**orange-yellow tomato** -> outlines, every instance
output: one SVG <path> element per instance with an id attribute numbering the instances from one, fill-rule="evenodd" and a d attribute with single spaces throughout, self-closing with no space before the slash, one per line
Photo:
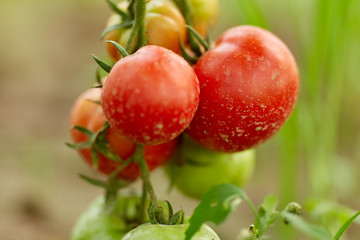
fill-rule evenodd
<path id="1" fill-rule="evenodd" d="M 145 26 L 146 24 L 147 45 L 156 45 L 164 47 L 178 53 L 180 52 L 179 39 L 185 44 L 186 38 L 185 20 L 177 6 L 171 0 L 153 0 L 147 3 L 146 7 Z M 106 40 L 110 40 L 118 42 L 122 45 L 125 46 L 131 32 L 131 28 L 126 28 L 124 29 L 118 29 L 110 32 L 103 38 Z M 111 58 L 116 61 L 120 59 L 121 56 L 117 49 L 111 44 L 107 42 L 106 47 L 107 51 Z M 107 27 L 123 23 L 122 19 L 118 14 L 114 14 L 108 19 Z M 123 2 L 118 7 L 123 10 L 127 9 Z"/>

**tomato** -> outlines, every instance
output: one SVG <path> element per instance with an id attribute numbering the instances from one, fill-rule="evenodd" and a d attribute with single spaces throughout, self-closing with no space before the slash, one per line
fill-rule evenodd
<path id="1" fill-rule="evenodd" d="M 187 137 L 188 138 L 184 138 L 182 149 L 182 156 L 185 161 L 184 166 L 176 166 L 174 163 L 170 162 L 166 165 L 166 171 L 174 181 L 173 183 L 175 187 L 188 196 L 198 199 L 201 199 L 202 195 L 209 191 L 211 187 L 223 183 L 229 183 L 234 184 L 240 187 L 244 187 L 252 176 L 255 164 L 255 149 L 250 149 L 245 151 L 234 153 L 224 153 L 212 151 L 205 148 L 196 143 Z"/>
<path id="2" fill-rule="evenodd" d="M 152 0 L 147 3 L 146 8 L 145 24 L 148 41 L 147 42 L 148 45 L 158 45 L 166 48 L 178 53 L 180 52 L 179 39 L 185 44 L 186 38 L 185 20 L 180 11 L 172 1 L 168 0 Z M 125 46 L 131 32 L 131 28 L 127 28 L 125 29 L 120 29 L 109 32 L 104 38 L 106 40 L 111 40 L 119 42 L 121 45 Z M 116 61 L 119 60 L 121 56 L 115 46 L 106 42 L 107 53 Z M 113 14 L 108 21 L 107 27 L 119 24 L 123 22 L 120 16 Z M 128 7 L 123 2 L 119 4 L 119 8 L 124 10 Z"/>
<path id="3" fill-rule="evenodd" d="M 171 140 L 175 138 L 187 128 L 196 111 L 199 99 L 199 87 L 197 78 L 192 68 L 183 58 L 169 50 L 158 46 L 145 46 L 137 51 L 136 53 L 121 59 L 114 65 L 107 78 L 102 89 L 102 106 L 106 118 L 111 127 L 130 140 L 138 143 L 151 145 L 163 143 Z"/>
<path id="4" fill-rule="evenodd" d="M 185 239 L 185 232 L 189 225 L 190 224 L 169 225 L 151 224 L 147 223 L 139 226 L 126 234 L 121 240 L 145 240 L 143 239 L 150 240 L 181 240 Z M 203 224 L 202 228 L 192 237 L 192 240 L 216 240 L 220 239 L 214 231 L 207 225 Z"/>
<path id="5" fill-rule="evenodd" d="M 194 26 L 195 30 L 203 36 L 207 36 L 208 32 L 208 28 L 214 26 L 215 23 L 217 19 L 219 10 L 219 1 L 217 0 L 191 0 L 189 1 L 191 8 L 192 6 L 194 21 Z"/>
<path id="6" fill-rule="evenodd" d="M 199 60 L 194 68 L 199 80 L 201 95 L 198 110 L 187 132 L 191 137 L 204 146 L 213 150 L 227 152 L 239 151 L 253 147 L 263 142 L 271 137 L 279 130 L 291 113 L 297 99 L 299 87 L 299 75 L 297 65 L 290 51 L 280 39 L 271 33 L 261 28 L 250 26 L 240 26 L 228 30 L 220 38 L 216 44 L 215 48 L 205 53 Z"/>
<path id="7" fill-rule="evenodd" d="M 72 108 L 70 116 L 70 124 L 71 128 L 70 133 L 72 138 L 75 143 L 79 143 L 87 141 L 88 137 L 78 130 L 73 128 L 75 126 L 81 126 L 95 132 L 102 128 L 105 122 L 105 118 L 100 104 L 95 102 L 100 100 L 101 94 L 101 90 L 97 88 L 91 88 L 78 97 Z M 170 142 L 155 146 L 145 146 L 145 159 L 150 170 L 151 170 L 162 164 L 169 159 L 176 148 L 177 144 L 177 140 L 176 139 Z M 111 128 L 107 132 L 106 138 L 108 141 L 110 146 L 117 154 L 121 159 L 126 160 L 134 154 L 136 148 L 136 144 L 124 138 Z M 100 154 L 99 153 L 98 171 L 109 176 L 122 163 L 113 161 Z M 119 173 L 118 177 L 126 179 L 136 179 L 139 175 L 139 171 L 138 166 L 134 163 L 131 164 Z M 92 165 L 91 148 L 79 149 L 80 154 L 89 165 Z"/>
<path id="8" fill-rule="evenodd" d="M 97 197 L 87 208 L 82 214 L 76 222 L 73 228 L 70 240 L 119 240 L 127 233 L 138 220 L 138 213 L 141 202 L 141 198 L 139 194 L 133 193 L 125 193 L 117 199 L 116 208 L 110 215 L 106 213 L 104 197 L 102 196 Z M 144 219 L 140 222 L 145 222 L 148 220 Z"/>

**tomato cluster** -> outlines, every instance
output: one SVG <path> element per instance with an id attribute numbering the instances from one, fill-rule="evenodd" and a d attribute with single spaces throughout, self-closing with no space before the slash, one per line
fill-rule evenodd
<path id="1" fill-rule="evenodd" d="M 212 45 L 204 39 L 217 19 L 219 0 L 188 0 L 184 1 L 158 0 L 146 1 L 146 7 L 142 12 L 141 22 L 134 6 L 141 1 L 125 1 L 115 4 L 109 0 L 114 11 L 110 17 L 103 35 L 108 55 L 115 61 L 113 65 L 109 65 L 96 59 L 99 64 L 108 74 L 103 81 L 98 81 L 100 87 L 87 90 L 75 102 L 70 115 L 71 135 L 75 147 L 85 161 L 99 172 L 113 177 L 112 173 L 116 172 L 115 179 L 135 180 L 145 169 L 139 170 L 140 163 L 136 160 L 138 149 L 144 149 L 143 156 L 149 171 L 172 159 L 166 166 L 166 170 L 176 187 L 189 196 L 199 198 L 214 185 L 226 182 L 244 186 L 253 173 L 255 157 L 254 147 L 270 138 L 279 130 L 291 113 L 297 98 L 299 86 L 299 75 L 295 60 L 287 47 L 278 37 L 266 30 L 252 26 L 240 26 L 229 29 Z M 152 239 L 146 234 L 149 225 L 144 225 L 128 233 L 124 239 Z M 169 239 L 167 234 L 183 236 L 186 223 L 166 230 L 160 225 L 158 230 L 165 239 Z M 146 41 L 141 42 L 142 37 L 137 35 L 136 29 L 144 30 Z M 205 233 L 213 239 L 218 237 L 205 229 Z M 199 239 L 209 239 L 203 237 L 199 232 Z M 127 46 L 135 46 L 135 50 Z M 125 50 L 131 50 L 130 55 Z"/>

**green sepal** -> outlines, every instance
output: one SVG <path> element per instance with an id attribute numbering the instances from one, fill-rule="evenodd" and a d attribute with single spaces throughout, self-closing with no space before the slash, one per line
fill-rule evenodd
<path id="1" fill-rule="evenodd" d="M 170 220 L 173 216 L 173 210 L 172 206 L 169 201 L 166 200 L 165 203 L 167 204 L 168 208 L 168 214 Z"/>
<path id="2" fill-rule="evenodd" d="M 198 42 L 204 47 L 205 51 L 206 51 L 210 50 L 210 46 L 209 42 L 202 37 L 194 28 L 189 25 L 186 25 L 186 27 L 191 35 L 193 35 Z"/>
<path id="3" fill-rule="evenodd" d="M 154 200 L 153 203 L 152 201 L 148 209 L 148 213 L 149 219 L 151 224 L 156 224 L 157 222 L 156 223 L 155 213 L 155 209 L 156 205 Z"/>
<path id="4" fill-rule="evenodd" d="M 168 222 L 165 217 L 164 210 L 165 209 L 161 206 L 157 205 L 155 209 L 154 208 L 154 213 L 155 219 L 157 224 L 168 224 Z"/>
<path id="5" fill-rule="evenodd" d="M 128 56 L 129 54 L 125 49 L 125 48 L 118 43 L 114 41 L 113 41 L 109 40 L 111 41 L 107 41 L 105 42 L 110 43 L 112 44 L 116 47 L 123 57 Z"/>
<path id="6" fill-rule="evenodd" d="M 117 5 L 110 0 L 106 0 L 106 1 L 113 12 L 119 15 L 123 18 L 124 21 L 130 19 L 130 16 L 126 13 L 118 8 Z"/>
<path id="7" fill-rule="evenodd" d="M 184 59 L 188 62 L 192 64 L 196 64 L 196 63 L 198 60 L 198 58 L 193 57 L 189 55 L 185 49 L 183 44 L 181 40 L 180 41 L 180 37 L 178 41 L 179 41 L 179 42 L 181 53 Z"/>
<path id="8" fill-rule="evenodd" d="M 95 61 L 105 72 L 109 73 L 111 71 L 112 67 L 112 66 L 104 62 L 98 58 L 94 55 L 92 53 L 92 56 Z"/>
<path id="9" fill-rule="evenodd" d="M 180 210 L 174 214 L 170 219 L 169 217 L 169 225 L 183 224 L 184 222 L 184 216 L 185 214 L 183 209 Z"/>
<path id="10" fill-rule="evenodd" d="M 84 127 L 77 125 L 72 128 L 78 130 L 84 134 L 88 137 L 90 138 L 92 137 L 94 133 L 88 129 Z"/>
<path id="11" fill-rule="evenodd" d="M 66 143 L 65 144 L 72 149 L 77 150 L 85 148 L 91 147 L 91 142 L 89 141 L 85 142 L 77 143 L 76 144 Z"/>
<path id="12" fill-rule="evenodd" d="M 80 175 L 78 176 L 87 182 L 95 186 L 105 188 L 107 187 L 107 183 L 104 181 L 98 179 L 92 178 L 82 174 L 78 174 Z"/>
<path id="13" fill-rule="evenodd" d="M 101 35 L 101 39 L 102 39 L 110 32 L 118 29 L 129 28 L 133 26 L 134 22 L 135 21 L 128 21 L 118 24 L 107 27 L 102 33 Z"/>
<path id="14" fill-rule="evenodd" d="M 97 85 L 92 85 L 91 88 L 102 88 L 103 86 L 103 84 L 95 84 Z M 99 101 L 91 101 L 94 102 L 101 102 Z"/>

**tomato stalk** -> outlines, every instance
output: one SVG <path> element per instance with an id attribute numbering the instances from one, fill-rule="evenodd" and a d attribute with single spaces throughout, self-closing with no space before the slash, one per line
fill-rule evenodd
<path id="1" fill-rule="evenodd" d="M 136 0 L 131 3 L 129 7 L 131 8 L 133 3 L 134 11 L 135 9 L 134 16 L 135 18 L 134 23 L 130 36 L 126 44 L 125 48 L 128 53 L 133 53 L 139 48 L 144 45 L 146 41 L 145 26 L 146 1 L 147 0 Z"/>
<path id="2" fill-rule="evenodd" d="M 144 145 L 138 144 L 134 155 L 134 159 L 135 163 L 137 163 L 140 169 L 140 176 L 143 182 L 144 189 L 149 195 L 150 199 L 152 202 L 157 200 L 157 196 L 156 195 L 150 179 L 150 172 L 148 168 L 147 164 L 144 157 Z"/>

